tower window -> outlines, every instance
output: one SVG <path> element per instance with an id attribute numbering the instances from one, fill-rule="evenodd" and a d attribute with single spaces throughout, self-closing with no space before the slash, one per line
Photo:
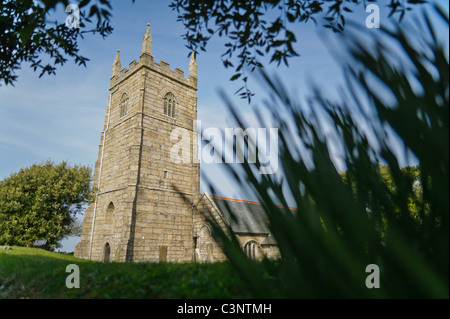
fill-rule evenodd
<path id="1" fill-rule="evenodd" d="M 120 118 L 125 117 L 123 116 L 127 115 L 128 99 L 128 95 L 126 94 L 124 94 L 121 99 L 120 104 Z"/>
<path id="2" fill-rule="evenodd" d="M 114 202 L 110 202 L 107 208 L 106 213 L 109 215 L 113 213 L 114 213 L 115 207 L 113 203 Z"/>
<path id="3" fill-rule="evenodd" d="M 176 112 L 176 101 L 175 96 L 171 93 L 170 92 L 166 94 L 163 101 L 164 107 L 164 114 L 170 117 L 175 118 Z"/>

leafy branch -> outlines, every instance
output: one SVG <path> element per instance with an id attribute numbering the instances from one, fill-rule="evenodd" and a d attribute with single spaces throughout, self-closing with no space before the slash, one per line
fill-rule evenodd
<path id="1" fill-rule="evenodd" d="M 79 0 L 77 4 L 80 11 L 80 24 L 78 28 L 68 28 L 64 21 L 51 21 L 51 14 L 61 4 L 65 9 L 69 4 L 69 0 L 41 0 L 37 1 L 29 0 L 22 1 L 0 0 L 0 79 L 7 85 L 13 85 L 17 78 L 16 72 L 23 62 L 28 62 L 34 71 L 41 71 L 39 76 L 55 74 L 57 65 L 63 66 L 71 58 L 78 65 L 86 66 L 88 58 L 80 54 L 78 42 L 87 33 L 100 35 L 105 37 L 111 34 L 113 29 L 109 23 L 112 7 L 109 0 Z"/>
<path id="2" fill-rule="evenodd" d="M 327 1 L 311 0 L 255 0 L 251 1 L 241 0 L 232 1 L 228 0 L 200 0 L 196 1 L 182 0 L 173 0 L 169 6 L 178 13 L 178 20 L 184 24 L 187 32 L 183 35 L 189 49 L 206 51 L 207 44 L 214 35 L 226 38 L 225 51 L 222 55 L 222 60 L 225 68 L 234 68 L 234 75 L 229 79 L 233 81 L 240 79 L 245 83 L 237 93 L 241 92 L 240 96 L 250 101 L 252 94 L 247 85 L 247 80 L 243 70 L 248 69 L 251 73 L 257 68 L 263 68 L 262 63 L 257 59 L 266 56 L 270 58 L 270 63 L 289 65 L 288 60 L 299 55 L 293 46 L 298 42 L 292 28 L 299 23 L 306 23 L 310 21 L 317 23 L 323 20 L 323 27 L 331 29 L 335 32 L 343 32 L 345 25 L 345 16 L 352 13 L 354 8 L 360 5 L 365 5 L 377 1 L 363 0 L 331 0 Z M 390 11 L 390 16 L 399 15 L 401 20 L 406 11 L 410 10 L 412 4 L 424 3 L 424 0 L 392 0 L 387 5 Z"/>

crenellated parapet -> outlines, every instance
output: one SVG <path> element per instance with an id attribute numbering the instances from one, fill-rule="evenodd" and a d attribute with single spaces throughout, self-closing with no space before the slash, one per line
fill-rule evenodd
<path id="1" fill-rule="evenodd" d="M 128 68 L 121 69 L 120 52 L 119 50 L 113 64 L 113 70 L 110 85 L 111 90 L 131 76 L 142 69 L 150 70 L 150 77 L 152 72 L 155 72 L 161 75 L 163 75 L 187 86 L 192 88 L 197 89 L 197 64 L 195 51 L 192 53 L 189 65 L 189 75 L 186 77 L 183 70 L 176 68 L 174 70 L 170 69 L 170 64 L 167 62 L 162 60 L 158 63 L 154 61 L 153 55 L 151 54 L 152 40 L 150 29 L 150 24 L 148 24 L 146 32 L 143 39 L 142 52 L 138 62 L 135 60 L 129 64 Z"/>

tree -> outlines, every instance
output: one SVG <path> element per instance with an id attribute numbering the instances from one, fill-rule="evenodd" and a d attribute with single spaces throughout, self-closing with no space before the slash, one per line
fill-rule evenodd
<path id="1" fill-rule="evenodd" d="M 23 62 L 29 62 L 34 71 L 40 70 L 40 77 L 46 74 L 55 74 L 56 66 L 65 64 L 70 57 L 76 64 L 85 66 L 89 59 L 79 54 L 78 41 L 87 33 L 99 34 L 104 37 L 110 34 L 113 30 L 109 23 L 112 8 L 109 0 L 94 1 L 88 0 L 77 0 L 77 7 L 69 6 L 75 1 L 63 0 L 40 0 L 36 1 L 30 0 L 17 1 L 13 0 L 0 0 L 0 78 L 6 85 L 14 83 L 17 79 L 15 73 Z M 59 5 L 63 5 L 63 10 L 70 9 L 67 17 L 74 25 L 66 25 L 66 21 L 54 21 L 50 20 L 52 12 L 56 11 Z M 79 14 L 79 22 L 70 17 L 69 14 Z"/>
<path id="2" fill-rule="evenodd" d="M 401 167 L 398 173 L 403 184 L 399 189 L 398 181 L 395 181 L 389 167 L 385 165 L 380 165 L 378 169 L 377 176 L 381 182 L 380 187 L 384 187 L 393 203 L 390 213 L 398 215 L 406 211 L 399 207 L 395 207 L 396 203 L 393 199 L 397 196 L 405 196 L 407 200 L 408 213 L 411 218 L 411 222 L 418 231 L 422 231 L 427 225 L 424 224 L 424 220 L 430 214 L 431 210 L 424 198 L 420 169 L 420 165 Z M 366 210 L 370 215 L 373 211 L 377 211 L 381 217 L 380 231 L 384 234 L 388 226 L 388 219 L 383 207 L 370 205 L 375 202 L 377 197 L 376 193 L 377 189 L 370 189 L 356 184 L 358 179 L 353 176 L 351 171 L 345 171 L 340 174 L 345 184 L 350 185 L 352 192 L 355 196 L 355 200 L 366 202 Z M 406 194 L 399 194 L 400 191 L 406 192 Z"/>
<path id="3" fill-rule="evenodd" d="M 0 243 L 7 245 L 32 246 L 36 239 L 47 239 L 53 248 L 59 247 L 59 242 L 65 237 L 71 234 L 76 223 L 76 214 L 82 210 L 91 198 L 91 169 L 85 166 L 70 166 L 66 161 L 58 164 L 48 161 L 39 165 L 35 164 L 28 168 L 23 169 L 0 182 Z"/>
<path id="4" fill-rule="evenodd" d="M 245 85 L 239 90 L 241 97 L 249 99 L 254 94 L 247 88 L 248 70 L 252 71 L 263 66 L 258 58 L 266 56 L 270 57 L 270 62 L 283 63 L 287 65 L 289 59 L 298 55 L 293 46 L 297 40 L 292 28 L 299 23 L 311 21 L 317 23 L 323 21 L 323 26 L 339 33 L 344 30 L 347 15 L 351 14 L 356 7 L 369 2 L 365 0 L 332 0 L 328 1 L 308 0 L 257 0 L 253 1 L 239 0 L 235 1 L 223 0 L 173 0 L 169 6 L 178 12 L 178 20 L 182 22 L 186 29 L 185 38 L 189 49 L 206 50 L 206 45 L 214 35 L 226 38 L 225 51 L 222 56 L 224 67 L 235 67 L 235 73 L 230 80 L 242 79 Z M 370 4 L 378 2 L 389 7 L 391 16 L 398 15 L 401 19 L 407 11 L 411 9 L 410 4 L 424 3 L 424 0 L 391 0 L 390 2 L 371 0 Z M 233 54 L 237 54 L 237 62 L 236 67 L 232 62 Z"/>

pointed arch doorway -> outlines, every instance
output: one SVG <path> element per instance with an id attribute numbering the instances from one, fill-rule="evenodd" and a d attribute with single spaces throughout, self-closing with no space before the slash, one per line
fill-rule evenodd
<path id="1" fill-rule="evenodd" d="M 110 260 L 110 258 L 111 248 L 109 243 L 106 243 L 104 249 L 104 257 L 103 261 L 105 262 L 109 262 Z"/>

